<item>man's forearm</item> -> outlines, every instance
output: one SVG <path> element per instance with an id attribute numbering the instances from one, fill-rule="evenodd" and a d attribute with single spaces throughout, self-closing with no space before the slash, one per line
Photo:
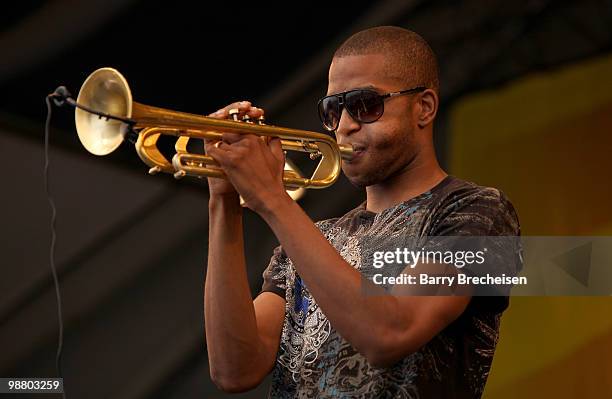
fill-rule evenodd
<path id="1" fill-rule="evenodd" d="M 244 253 L 242 210 L 236 197 L 211 197 L 209 204 L 209 237 L 208 266 L 206 275 L 204 300 L 206 340 L 212 376 L 220 379 L 229 378 L 233 375 L 244 375 L 245 367 L 253 368 L 253 364 L 258 358 L 258 334 L 254 309 L 247 277 Z"/>

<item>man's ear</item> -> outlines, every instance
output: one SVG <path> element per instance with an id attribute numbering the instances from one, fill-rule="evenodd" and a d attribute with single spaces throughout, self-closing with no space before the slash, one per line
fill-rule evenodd
<path id="1" fill-rule="evenodd" d="M 420 111 L 417 122 L 420 128 L 424 128 L 433 122 L 437 113 L 439 102 L 438 96 L 434 90 L 430 89 L 427 89 L 420 94 L 418 101 Z"/>

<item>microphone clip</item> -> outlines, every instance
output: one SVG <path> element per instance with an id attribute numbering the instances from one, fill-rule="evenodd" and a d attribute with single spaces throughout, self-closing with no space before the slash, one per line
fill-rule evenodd
<path id="1" fill-rule="evenodd" d="M 56 88 L 54 92 L 47 96 L 51 97 L 55 105 L 59 107 L 63 106 L 69 99 L 73 99 L 71 94 L 65 86 L 58 86 L 60 87 Z"/>

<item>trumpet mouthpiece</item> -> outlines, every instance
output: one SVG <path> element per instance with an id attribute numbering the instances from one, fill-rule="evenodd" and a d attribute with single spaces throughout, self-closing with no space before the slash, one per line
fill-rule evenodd
<path id="1" fill-rule="evenodd" d="M 349 160 L 353 157 L 354 149 L 352 145 L 338 145 L 342 159 Z"/>

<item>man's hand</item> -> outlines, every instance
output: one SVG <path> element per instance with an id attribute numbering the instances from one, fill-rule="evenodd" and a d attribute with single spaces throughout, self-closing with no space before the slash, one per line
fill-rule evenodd
<path id="1" fill-rule="evenodd" d="M 279 138 L 260 137 L 252 134 L 242 134 L 224 133 L 221 142 L 207 144 L 207 153 L 218 162 L 229 179 L 231 184 L 243 198 L 245 205 L 254 211 L 260 213 L 270 208 L 273 201 L 289 199 L 282 182 L 285 159 Z M 226 117 L 228 110 L 232 108 L 239 108 L 242 115 L 247 114 L 252 118 L 256 118 L 264 114 L 262 109 L 252 107 L 248 102 L 241 108 L 235 106 L 246 103 L 235 103 L 211 115 Z M 230 188 L 226 185 L 210 188 L 215 191 L 227 192 Z"/>
<path id="2" fill-rule="evenodd" d="M 208 117 L 222 119 L 229 119 L 229 109 L 239 109 L 240 112 L 239 117 L 241 118 L 245 115 L 249 115 L 252 119 L 256 119 L 263 115 L 264 113 L 263 109 L 255 107 L 248 101 L 243 101 L 230 104 L 213 113 L 209 114 Z M 209 177 L 208 180 L 210 196 L 232 196 L 238 199 L 238 194 L 231 182 L 225 179 Z M 206 153 L 210 155 L 211 149 L 214 153 L 214 145 L 219 142 L 215 140 L 205 140 L 205 147 Z"/>

